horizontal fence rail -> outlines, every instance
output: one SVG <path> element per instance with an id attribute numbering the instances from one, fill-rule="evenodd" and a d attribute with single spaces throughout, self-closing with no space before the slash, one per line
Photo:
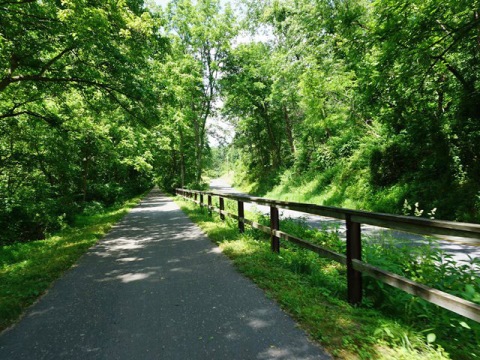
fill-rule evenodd
<path id="1" fill-rule="evenodd" d="M 237 220 L 239 231 L 243 233 L 246 224 L 270 235 L 271 247 L 274 252 L 280 252 L 280 239 L 289 241 L 316 253 L 320 256 L 346 265 L 347 273 L 348 301 L 352 304 L 359 304 L 362 300 L 362 274 L 365 274 L 394 287 L 475 321 L 480 322 L 480 305 L 413 281 L 399 275 L 384 270 L 361 261 L 361 224 L 365 224 L 420 234 L 454 237 L 451 241 L 471 245 L 480 246 L 480 225 L 475 224 L 436 220 L 363 211 L 268 199 L 244 195 L 218 192 L 176 189 L 177 195 L 193 201 L 201 206 L 205 206 L 211 211 L 217 212 L 222 220 L 227 216 Z M 280 230 L 279 209 L 286 209 L 316 215 L 345 220 L 347 229 L 346 255 L 334 252 L 326 248 L 309 242 L 286 233 Z M 245 218 L 244 213 L 244 202 L 267 206 L 270 207 L 270 227 L 257 223 Z M 229 199 L 237 202 L 237 214 L 233 214 L 225 210 L 224 199 Z M 212 206 L 212 197 L 219 197 L 219 208 Z M 208 196 L 208 203 L 204 204 L 204 196 Z"/>

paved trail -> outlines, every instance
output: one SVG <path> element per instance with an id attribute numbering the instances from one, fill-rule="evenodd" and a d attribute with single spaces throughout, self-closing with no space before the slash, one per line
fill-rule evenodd
<path id="1" fill-rule="evenodd" d="M 367 225 L 362 225 L 362 236 L 368 237 L 370 241 L 374 241 L 382 243 L 384 238 L 392 238 L 398 243 L 410 245 L 419 245 L 429 243 L 424 236 Z M 339 236 L 346 239 L 346 226 L 344 221 L 321 216 L 312 215 L 290 210 L 281 210 L 281 218 L 304 219 L 309 226 L 320 228 L 338 229 Z M 446 241 L 447 240 L 436 239 L 437 244 L 459 264 L 469 263 L 471 258 L 480 258 L 480 246 L 472 246 Z M 215 191 L 219 191 L 227 193 L 246 195 L 231 187 L 224 179 L 213 179 L 210 184 L 210 188 Z M 260 205 L 245 203 L 245 209 L 252 211 L 258 210 L 263 213 L 269 213 L 269 207 Z"/>
<path id="2" fill-rule="evenodd" d="M 258 288 L 234 269 L 229 261 L 178 208 L 170 199 L 154 189 L 147 198 L 127 215 L 106 237 L 95 246 L 29 310 L 20 322 L 0 335 L 0 359 L 142 359 L 322 359 L 331 359 L 324 351 L 310 342 L 304 332 L 298 329 L 292 319 L 288 316 Z"/>

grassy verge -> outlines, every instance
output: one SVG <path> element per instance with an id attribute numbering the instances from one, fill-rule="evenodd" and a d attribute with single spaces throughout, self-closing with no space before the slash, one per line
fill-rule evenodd
<path id="1" fill-rule="evenodd" d="M 440 345 L 429 343 L 428 332 L 418 330 L 369 306 L 353 307 L 346 302 L 346 287 L 345 268 L 339 264 L 320 258 L 314 254 L 291 245 L 281 249 L 281 255 L 272 254 L 263 234 L 249 228 L 244 234 L 239 234 L 235 223 L 231 221 L 221 222 L 216 215 L 210 216 L 207 211 L 187 202 L 177 199 L 184 212 L 205 231 L 210 238 L 218 244 L 225 254 L 231 258 L 239 270 L 254 281 L 292 315 L 314 340 L 319 341 L 335 358 L 350 359 L 445 359 L 450 358 Z M 325 233 L 325 241 L 336 241 L 333 236 Z"/>
<path id="2" fill-rule="evenodd" d="M 51 284 L 76 262 L 78 258 L 110 230 L 113 225 L 117 222 L 133 207 L 139 203 L 142 196 L 130 200 L 118 206 L 105 209 L 101 213 L 77 216 L 74 226 L 67 228 L 56 234 L 44 240 L 16 244 L 0 247 L 0 331 L 9 326 L 17 320 L 25 310 L 29 306 L 48 289 Z"/>
<path id="3" fill-rule="evenodd" d="M 300 175 L 291 170 L 284 171 L 274 182 L 261 179 L 250 182 L 247 178 L 235 177 L 234 186 L 244 192 L 257 196 L 286 201 L 310 203 L 347 208 L 394 213 L 398 213 L 402 210 L 401 203 L 406 197 L 406 189 L 400 186 L 392 187 L 384 190 L 374 189 L 365 179 L 369 178 L 368 174 L 360 172 L 365 170 L 357 169 L 352 176 L 343 174 L 348 170 L 341 166 L 336 166 L 322 172 L 308 172 Z"/>

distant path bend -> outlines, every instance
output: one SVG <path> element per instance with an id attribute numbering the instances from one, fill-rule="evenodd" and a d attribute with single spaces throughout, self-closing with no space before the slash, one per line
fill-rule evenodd
<path id="1" fill-rule="evenodd" d="M 296 327 L 296 323 L 250 281 L 237 272 L 230 262 L 169 198 L 155 189 L 135 208 L 103 239 L 95 246 L 29 310 L 20 322 L 0 335 L 0 359 L 126 359 L 180 359 L 331 359 L 322 349 L 309 341 L 305 333 Z"/>

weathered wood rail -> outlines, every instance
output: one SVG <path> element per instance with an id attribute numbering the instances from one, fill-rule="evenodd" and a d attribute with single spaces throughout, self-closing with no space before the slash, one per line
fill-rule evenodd
<path id="1" fill-rule="evenodd" d="M 480 225 L 476 224 L 444 221 L 355 210 L 292 202 L 281 201 L 249 196 L 217 192 L 176 189 L 177 195 L 192 200 L 202 206 L 206 206 L 209 210 L 219 213 L 222 220 L 227 216 L 238 220 L 239 231 L 243 233 L 245 224 L 249 225 L 270 235 L 272 252 L 280 252 L 280 239 L 290 241 L 321 256 L 346 265 L 347 271 L 348 301 L 352 304 L 359 304 L 362 300 L 362 273 L 413 295 L 421 297 L 427 301 L 480 323 L 480 305 L 413 281 L 401 276 L 371 265 L 362 261 L 361 224 L 366 224 L 420 234 L 433 235 L 444 235 L 462 238 L 462 243 L 472 245 L 480 246 Z M 341 254 L 291 235 L 280 230 L 279 209 L 286 209 L 344 220 L 346 221 L 347 234 L 346 241 L 346 254 Z M 244 202 L 258 204 L 270 207 L 270 227 L 257 223 L 245 218 L 244 213 Z M 237 202 L 237 214 L 226 212 L 224 199 L 229 199 Z M 219 197 L 219 208 L 212 206 L 212 197 Z M 204 196 L 208 197 L 207 203 L 204 202 Z"/>

